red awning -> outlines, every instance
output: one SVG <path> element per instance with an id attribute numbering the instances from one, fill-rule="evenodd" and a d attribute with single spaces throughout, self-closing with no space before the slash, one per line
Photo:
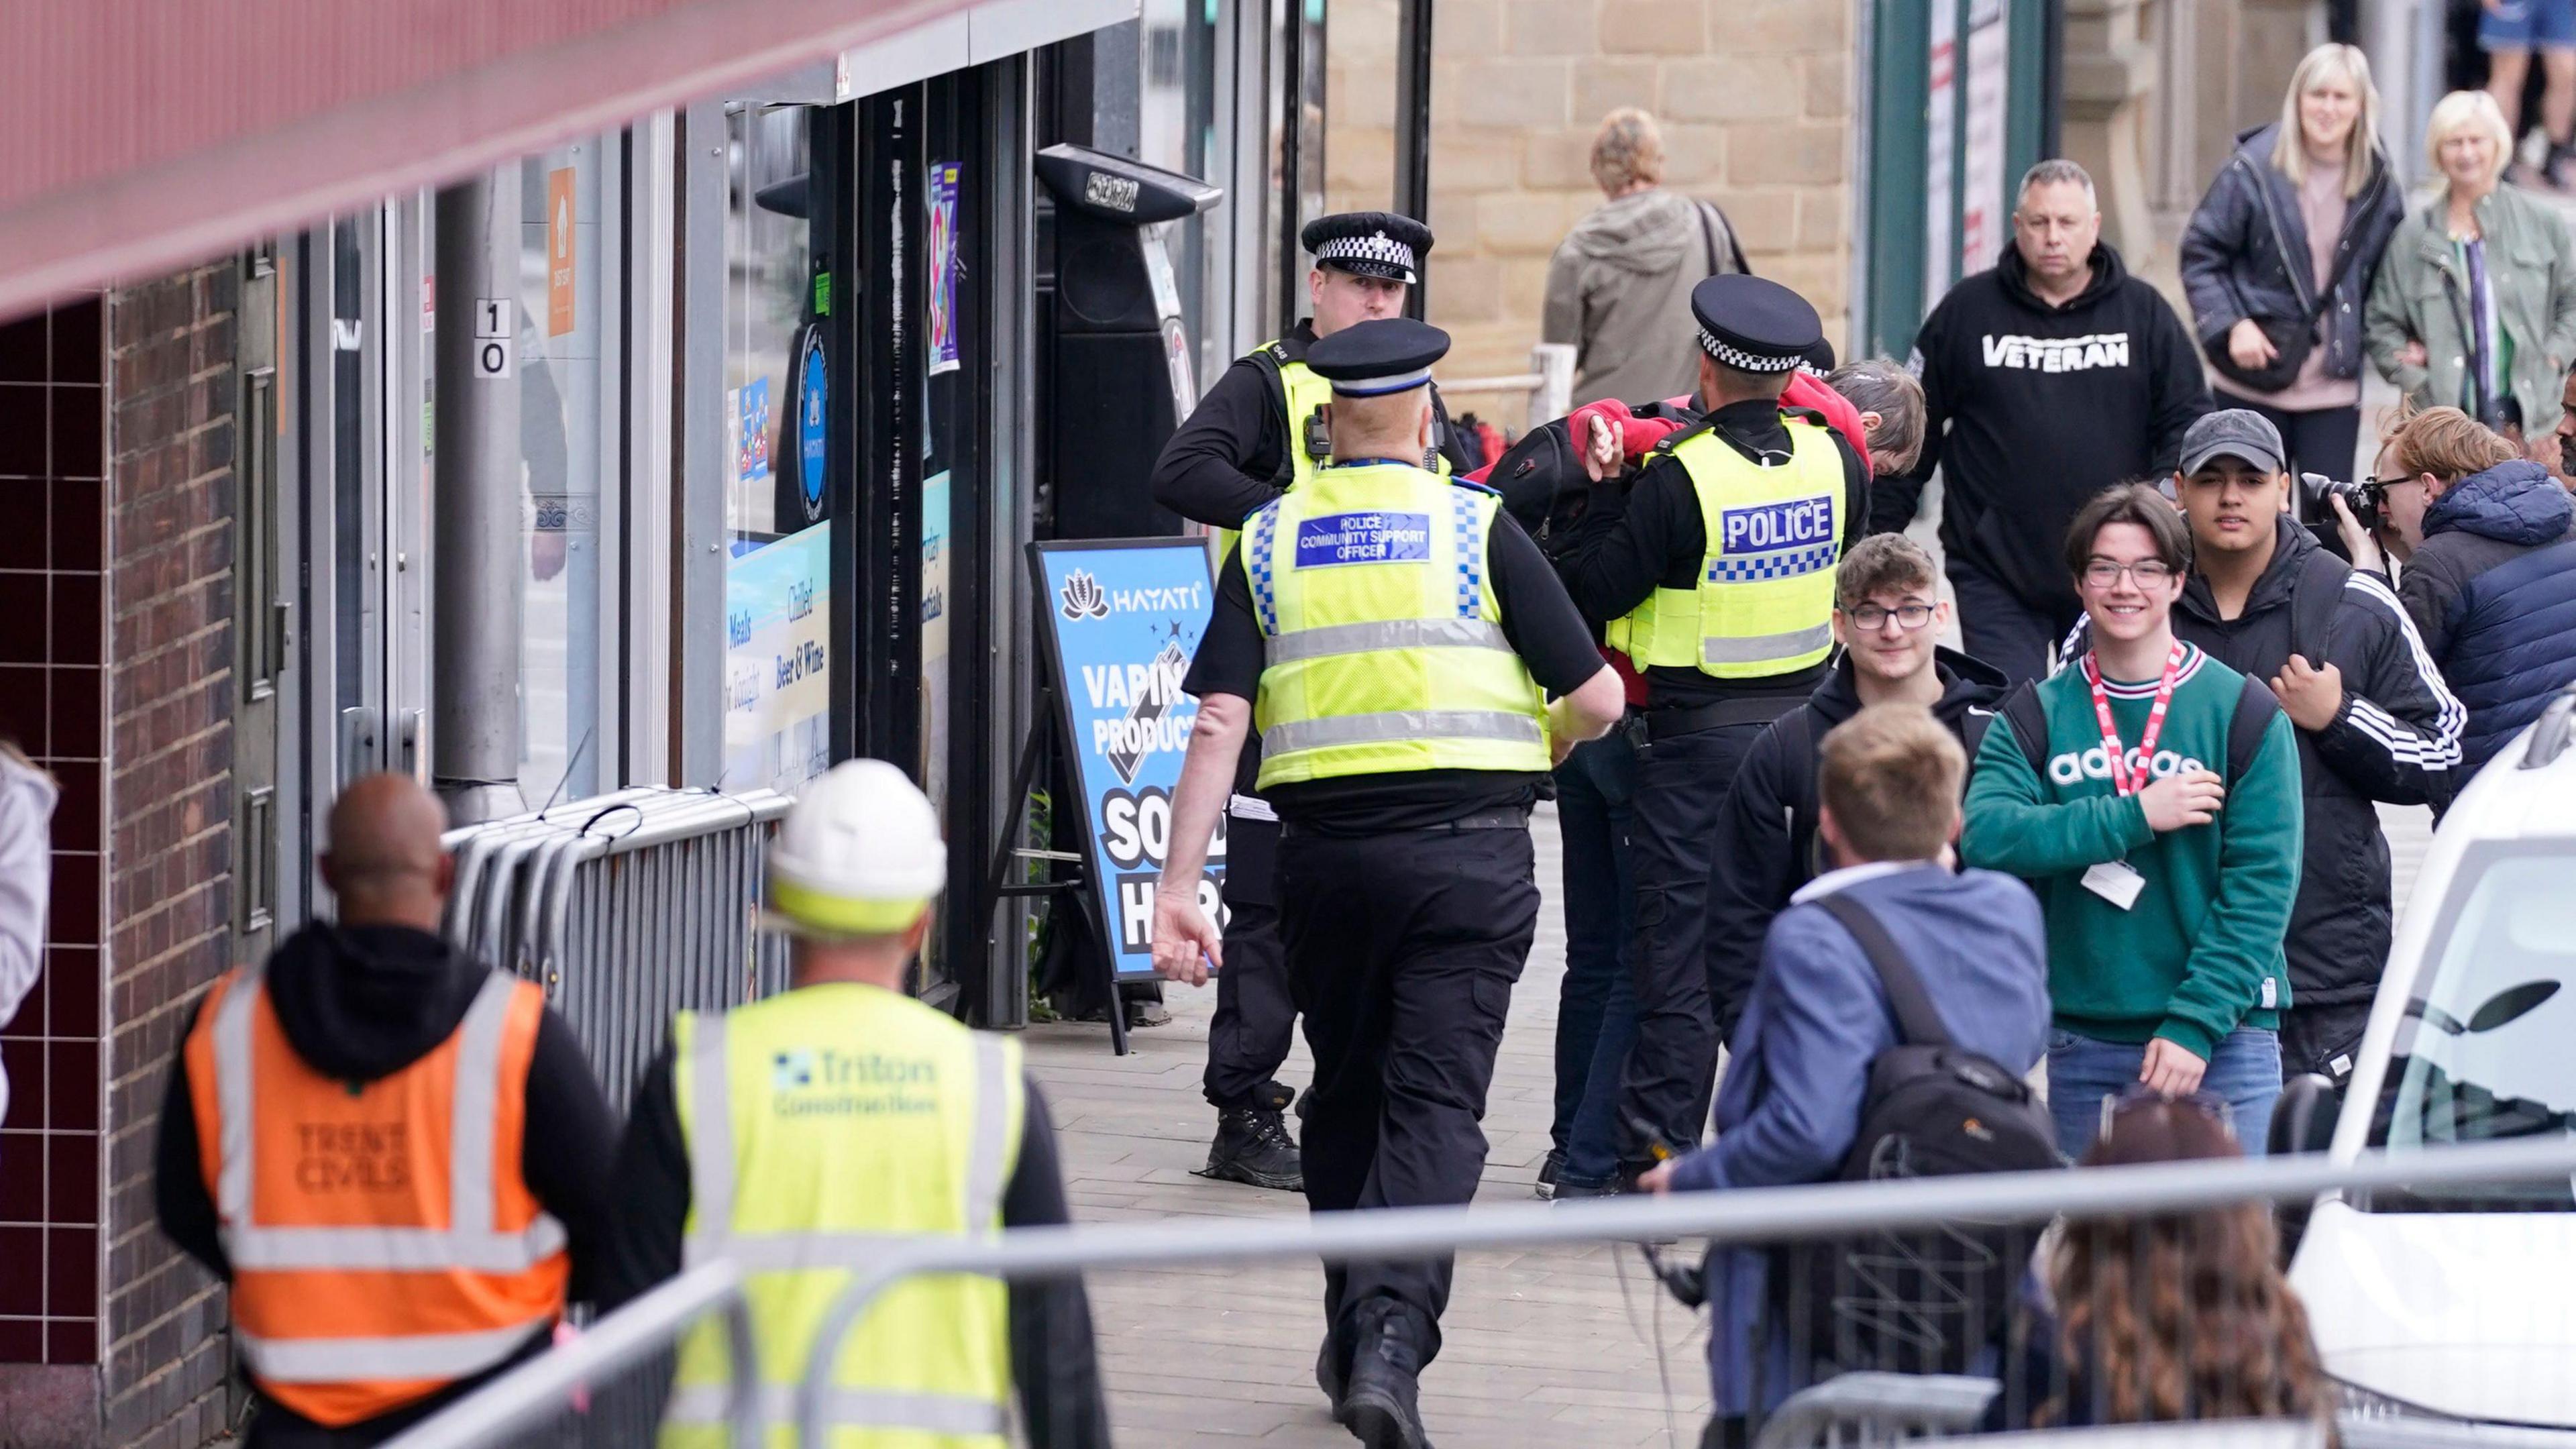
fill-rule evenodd
<path id="1" fill-rule="evenodd" d="M 0 41 L 0 319 L 32 309 L 67 291 L 172 268 L 410 188 L 441 182 L 575 136 L 618 127 L 647 112 L 738 87 L 967 7 L 967 0 L 182 0 L 82 0 L 22 9 L 28 29 Z"/>

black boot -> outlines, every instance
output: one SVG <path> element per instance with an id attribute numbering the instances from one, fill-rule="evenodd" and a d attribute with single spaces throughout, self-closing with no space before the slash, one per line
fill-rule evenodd
<path id="1" fill-rule="evenodd" d="M 1315 1372 L 1316 1382 L 1325 1395 L 1332 1410 L 1338 1415 L 1347 1390 L 1348 1369 L 1337 1350 L 1334 1335 L 1328 1330 L 1319 1349 Z"/>
<path id="2" fill-rule="evenodd" d="M 1213 1180 L 1228 1180 L 1281 1191 L 1302 1191 L 1303 1183 L 1299 1152 L 1278 1110 L 1258 1105 L 1220 1109 L 1218 1129 L 1205 1167 L 1197 1174 Z"/>
<path id="3" fill-rule="evenodd" d="M 1418 1407 L 1418 1377 L 1422 1357 L 1407 1311 L 1390 1301 L 1362 1310 L 1355 1327 L 1352 1360 L 1346 1388 L 1335 1409 L 1335 1418 L 1371 1449 L 1430 1449 Z"/>

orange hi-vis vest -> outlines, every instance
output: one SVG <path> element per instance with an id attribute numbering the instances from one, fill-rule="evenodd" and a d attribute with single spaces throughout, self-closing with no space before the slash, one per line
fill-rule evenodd
<path id="1" fill-rule="evenodd" d="M 568 1275 L 563 1228 L 541 1210 L 521 1175 L 526 1083 L 544 1003 L 536 985 L 496 972 L 489 974 L 456 1029 L 431 1052 L 391 1075 L 360 1085 L 328 1078 L 303 1062 L 287 1042 L 257 966 L 233 970 L 214 985 L 184 1048 L 201 1161 L 233 1273 L 231 1304 L 237 1350 L 261 1392 L 308 1419 L 333 1428 L 377 1417 L 503 1362 L 563 1313 Z"/>

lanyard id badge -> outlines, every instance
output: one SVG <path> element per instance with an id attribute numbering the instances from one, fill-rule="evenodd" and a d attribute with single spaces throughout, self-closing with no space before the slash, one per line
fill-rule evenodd
<path id="1" fill-rule="evenodd" d="M 2151 776 L 2154 750 L 2160 738 L 2185 653 L 2184 646 L 2177 640 L 2169 651 L 2139 744 L 2141 767 L 2134 776 L 2129 766 L 2128 755 L 2117 730 L 2096 656 L 2088 652 L 2082 665 L 2115 789 L 2124 798 L 2143 789 Z"/>

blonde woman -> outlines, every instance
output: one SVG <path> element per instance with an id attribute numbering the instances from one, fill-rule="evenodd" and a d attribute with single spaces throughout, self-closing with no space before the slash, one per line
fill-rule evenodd
<path id="1" fill-rule="evenodd" d="M 2327 43 L 2311 51 L 2293 72 L 2278 121 L 2246 132 L 2196 209 L 2180 243 L 2181 275 L 2221 407 L 2251 408 L 2273 421 L 2296 468 L 2349 477 L 2357 448 L 2363 341 L 2362 312 L 2383 253 L 2403 214 L 2403 200 L 2377 136 L 2379 101 L 2365 56 L 2354 46 Z"/>
<path id="2" fill-rule="evenodd" d="M 1625 106 L 1605 116 L 1590 152 L 1590 170 L 1606 201 L 1577 223 L 1550 260 L 1544 295 L 1542 340 L 1576 346 L 1575 405 L 1609 398 L 1639 404 L 1689 393 L 1696 387 L 1699 352 L 1689 301 L 1691 288 L 1710 275 L 1748 270 L 1731 228 L 1717 206 L 1662 188 L 1666 157 L 1662 133 L 1651 114 Z"/>
<path id="3" fill-rule="evenodd" d="M 2509 158 L 2512 136 L 2492 97 L 2484 91 L 2459 91 L 2437 102 L 2427 124 L 2427 153 L 2445 183 L 2438 195 L 2400 222 L 2370 293 L 2365 326 L 2372 362 L 2419 407 L 2455 406 L 2493 429 L 2547 427 L 2555 420 L 2567 367 L 2576 356 L 2576 241 L 2555 211 L 2519 189 L 2498 184 Z"/>

